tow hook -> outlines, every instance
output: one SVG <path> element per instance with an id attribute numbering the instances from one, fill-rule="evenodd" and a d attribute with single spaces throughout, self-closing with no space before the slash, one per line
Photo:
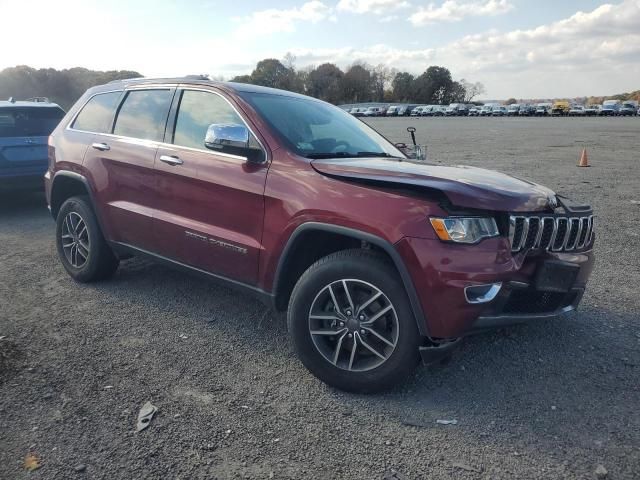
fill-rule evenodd
<path id="1" fill-rule="evenodd" d="M 461 342 L 462 338 L 458 338 L 442 341 L 429 341 L 431 345 L 421 346 L 419 348 L 419 352 L 421 356 L 423 364 L 430 365 L 438 362 L 450 356 L 453 351 Z"/>

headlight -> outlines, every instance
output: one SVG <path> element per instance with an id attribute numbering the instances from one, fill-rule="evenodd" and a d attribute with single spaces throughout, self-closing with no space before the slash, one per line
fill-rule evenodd
<path id="1" fill-rule="evenodd" d="M 476 243 L 483 239 L 498 236 L 499 232 L 494 218 L 482 218 L 472 217 L 466 218 L 452 217 L 450 218 L 430 218 L 430 221 L 439 239 L 443 241 L 447 241 L 470 244 Z"/>

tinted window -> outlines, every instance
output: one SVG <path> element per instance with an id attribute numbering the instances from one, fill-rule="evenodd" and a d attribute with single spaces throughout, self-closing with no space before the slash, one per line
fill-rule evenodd
<path id="1" fill-rule="evenodd" d="M 64 111 L 57 107 L 11 107 L 0 109 L 0 137 L 41 136 L 49 136 L 64 115 Z"/>
<path id="2" fill-rule="evenodd" d="M 212 124 L 244 124 L 242 120 L 231 106 L 219 95 L 201 91 L 193 91 L 187 90 L 183 92 L 176 121 L 173 143 L 182 146 L 204 149 L 204 141 L 208 127 Z"/>
<path id="3" fill-rule="evenodd" d="M 122 92 L 108 92 L 110 93 L 99 94 L 92 97 L 82 110 L 73 123 L 72 128 L 91 132 L 106 133 L 110 131 L 110 125 L 117 102 Z"/>
<path id="4" fill-rule="evenodd" d="M 169 90 L 135 90 L 128 93 L 117 115 L 113 134 L 148 140 L 162 141 L 168 112 L 173 93 Z"/>

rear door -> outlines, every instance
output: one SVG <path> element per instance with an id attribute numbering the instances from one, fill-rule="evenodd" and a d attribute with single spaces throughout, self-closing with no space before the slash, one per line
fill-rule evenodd
<path id="1" fill-rule="evenodd" d="M 225 124 L 248 125 L 236 108 L 220 93 L 207 89 L 185 88 L 177 91 L 172 119 L 169 125 L 165 144 L 158 149 L 156 164 L 158 183 L 159 207 L 154 222 L 154 232 L 159 241 L 160 253 L 170 258 L 228 278 L 249 284 L 256 283 L 258 260 L 261 246 L 264 210 L 264 189 L 268 166 L 266 161 L 260 163 L 250 162 L 240 154 L 235 155 L 207 149 L 204 144 L 207 128 L 212 124 Z M 254 149 L 267 158 L 258 140 L 252 133 L 251 143 Z"/>
<path id="2" fill-rule="evenodd" d="M 147 251 L 155 251 L 157 246 L 152 233 L 152 219 L 158 200 L 155 188 L 154 166 L 155 156 L 158 146 L 163 140 L 166 123 L 175 88 L 168 86 L 146 86 L 142 88 L 138 87 L 125 91 L 114 120 L 110 133 L 95 135 L 85 156 L 85 167 L 93 173 L 98 201 L 103 209 L 104 222 L 109 226 L 109 239 Z"/>
<path id="3" fill-rule="evenodd" d="M 24 177 L 28 176 L 41 177 L 47 169 L 48 160 L 47 145 L 48 137 L 66 113 L 57 106 L 20 106 L 0 107 L 0 176 L 4 177 L 17 176 Z"/>

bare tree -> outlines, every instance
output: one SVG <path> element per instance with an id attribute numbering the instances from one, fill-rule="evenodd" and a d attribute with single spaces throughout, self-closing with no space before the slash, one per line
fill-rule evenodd
<path id="1" fill-rule="evenodd" d="M 295 55 L 290 52 L 287 52 L 284 56 L 282 60 L 282 64 L 287 68 L 293 71 L 295 71 L 295 67 L 297 58 Z"/>
<path id="2" fill-rule="evenodd" d="M 469 82 L 462 78 L 459 82 L 465 91 L 464 102 L 467 103 L 471 102 L 474 98 L 487 92 L 484 86 L 481 82 L 477 82 L 473 83 Z"/>
<path id="3" fill-rule="evenodd" d="M 372 69 L 372 76 L 374 87 L 374 93 L 373 91 L 374 100 L 383 102 L 385 89 L 389 88 L 397 70 L 390 68 L 383 64 L 380 64 Z"/>

